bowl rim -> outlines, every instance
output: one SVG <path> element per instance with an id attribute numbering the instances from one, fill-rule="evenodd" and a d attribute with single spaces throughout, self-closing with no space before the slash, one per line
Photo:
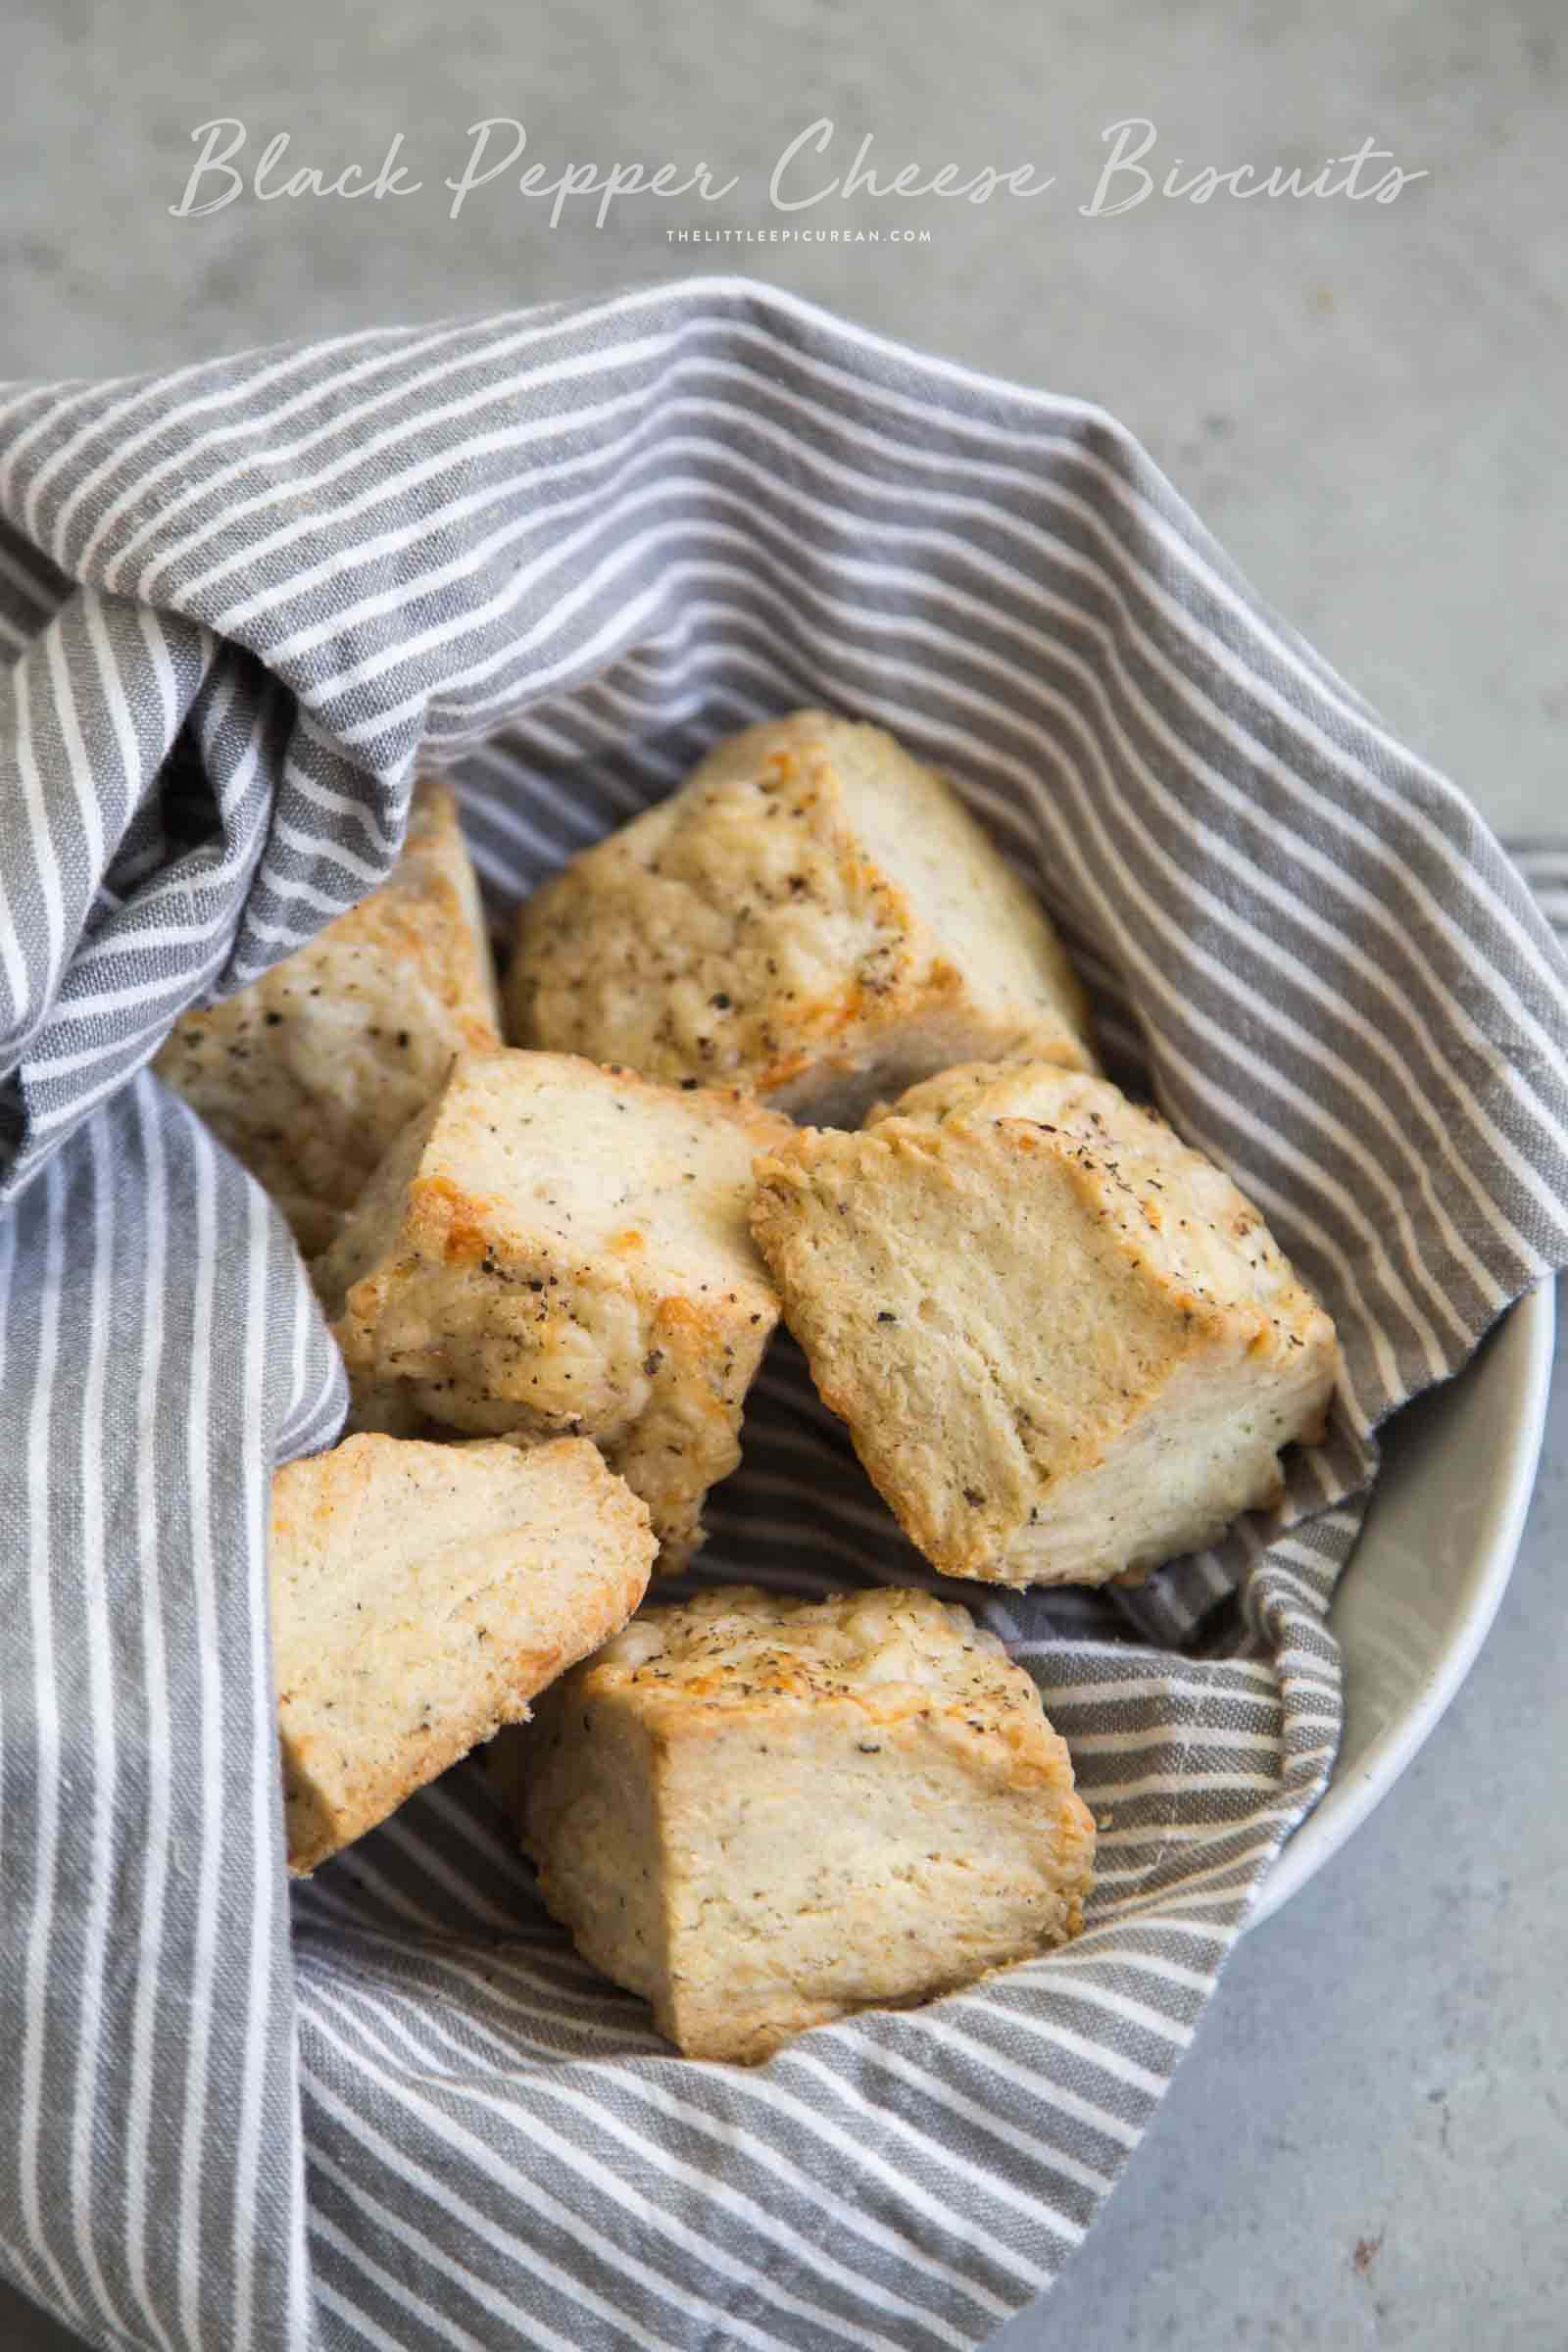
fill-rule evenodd
<path id="1" fill-rule="evenodd" d="M 1504 1320 L 1521 1345 L 1523 1403 L 1498 1458 L 1492 1521 L 1477 1547 L 1461 1588 L 1459 1613 L 1450 1639 L 1411 1706 L 1382 1730 L 1350 1772 L 1342 1776 L 1338 1762 L 1323 1796 L 1272 1864 L 1245 1924 L 1249 1930 L 1277 1913 L 1354 1834 L 1412 1762 L 1461 1687 L 1493 1623 L 1510 1577 L 1534 1492 L 1552 1379 L 1556 1316 L 1554 1276 L 1548 1275 L 1508 1308 Z"/>

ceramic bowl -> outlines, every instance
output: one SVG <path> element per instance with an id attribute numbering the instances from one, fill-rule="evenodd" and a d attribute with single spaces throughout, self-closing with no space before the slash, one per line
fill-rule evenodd
<path id="1" fill-rule="evenodd" d="M 1549 1281 L 1515 1303 L 1460 1377 L 1421 1398 L 1396 1417 L 1384 1435 L 1384 1461 L 1364 1529 L 1331 1609 L 1330 1622 L 1343 1647 L 1347 1722 L 1330 1788 L 1283 1852 L 1260 1891 L 1250 1925 L 1277 1911 L 1339 1849 L 1388 1792 L 1432 1733 L 1475 1659 L 1509 1579 L 1535 1480 L 1552 1370 L 1555 1306 Z"/>

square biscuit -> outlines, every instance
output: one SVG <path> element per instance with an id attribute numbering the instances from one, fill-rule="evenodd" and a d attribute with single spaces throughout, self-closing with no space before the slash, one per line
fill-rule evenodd
<path id="1" fill-rule="evenodd" d="M 857 1135 L 804 1131 L 760 1161 L 753 1227 L 823 1400 L 847 1422 L 859 1458 L 908 1537 L 942 1572 L 1015 1586 L 1107 1582 L 1213 1543 L 1240 1513 L 1278 1499 L 1281 1446 L 1320 1437 L 1339 1363 L 1334 1325 L 1294 1274 L 1257 1212 L 1223 1172 L 1105 1081 L 1044 1063 L 956 1069 L 917 1086 Z"/>
<path id="2" fill-rule="evenodd" d="M 781 1109 L 821 1124 L 856 1125 L 873 1100 L 958 1061 L 1019 1054 L 1094 1068 L 1086 1001 L 1052 923 L 946 779 L 879 729 L 809 710 L 751 727 L 714 748 L 678 792 L 573 859 L 524 905 L 506 995 L 510 1031 L 516 1042 L 625 1062 L 657 1078 L 745 1084 Z"/>
<path id="3" fill-rule="evenodd" d="M 411 1794 L 502 1726 L 525 1719 L 537 1691 L 621 1628 L 645 1592 L 656 1548 L 646 1509 L 585 1441 L 564 1440 L 525 1451 L 504 1444 L 434 1445 L 358 1434 L 327 1452 L 286 1465 L 273 1480 L 270 1553 L 272 1624 L 289 1870 L 302 1876 L 389 1816 Z"/>
<path id="4" fill-rule="evenodd" d="M 543 1899 L 591 1963 L 652 2002 L 657 2029 L 692 2057 L 758 2063 L 795 2034 L 869 2006 L 919 2003 L 1077 1934 L 1094 1862 L 1094 1825 L 1033 1682 L 964 1611 L 922 1592 L 870 1591 L 807 1601 L 730 1587 L 704 1592 L 683 1607 L 648 1609 L 599 1654 L 559 1683 L 514 1745 L 521 1754 L 523 1841 L 536 1862 Z"/>
<path id="5" fill-rule="evenodd" d="M 355 1389 L 356 1422 L 409 1433 L 430 1424 L 482 1436 L 588 1435 L 650 1506 L 665 1568 L 681 1565 L 701 1540 L 700 1511 L 707 1489 L 736 1466 L 743 1400 L 778 1316 L 777 1298 L 747 1228 L 754 1155 L 790 1133 L 788 1122 L 742 1095 L 669 1089 L 567 1055 L 504 1051 L 462 1060 L 440 1096 L 395 1144 L 316 1272 Z"/>
<path id="6" fill-rule="evenodd" d="M 235 997 L 179 1019 L 153 1064 L 158 1074 L 194 1107 L 277 1202 L 307 1256 L 321 1250 L 396 1134 L 443 1083 L 458 1054 L 500 1044 L 500 1006 L 477 891 L 450 790 L 427 780 L 416 789 L 403 855 L 385 884 Z"/>

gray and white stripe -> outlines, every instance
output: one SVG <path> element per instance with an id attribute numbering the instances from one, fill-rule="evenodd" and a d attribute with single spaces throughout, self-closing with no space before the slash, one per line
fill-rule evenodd
<path id="1" fill-rule="evenodd" d="M 1542 913 L 1568 920 L 1563 852 L 1531 844 L 1525 882 L 1461 797 L 1398 747 L 1311 652 L 1271 620 L 1141 451 L 1102 413 L 933 363 L 744 280 L 703 279 L 485 322 L 379 332 L 113 383 L 0 388 L 0 1565 L 9 1640 L 0 1666 L 0 2016 L 16 2059 L 0 2079 L 0 2264 L 94 2343 L 122 2346 L 961 2347 L 981 2340 L 1066 2261 L 1148 2124 L 1272 1858 L 1326 1783 L 1340 1727 L 1340 1667 L 1325 1609 L 1353 1544 L 1381 1419 L 1461 1362 L 1505 1303 L 1568 1256 L 1564 964 Z M 395 858 L 416 765 L 449 767 L 497 917 L 573 850 L 668 789 L 716 733 L 809 699 L 878 717 L 948 766 L 1065 927 L 1100 997 L 1106 1055 L 1240 1176 L 1332 1305 L 1347 1339 L 1347 1382 L 1329 1442 L 1298 1461 L 1280 1510 L 1131 1594 L 980 1595 L 981 1611 L 1038 1679 L 1102 1823 L 1101 1886 L 1078 1944 L 936 2007 L 820 2030 L 753 2074 L 682 2063 L 545 1919 L 475 1767 L 463 1767 L 291 1898 L 282 1875 L 265 1599 L 264 1508 L 270 1469 L 336 1434 L 342 1371 L 274 1212 L 143 1067 L 181 1008 L 244 983 L 375 885 Z M 782 1341 L 756 1390 L 743 1470 L 715 1498 L 701 1577 L 746 1575 L 790 1591 L 925 1577 Z"/>

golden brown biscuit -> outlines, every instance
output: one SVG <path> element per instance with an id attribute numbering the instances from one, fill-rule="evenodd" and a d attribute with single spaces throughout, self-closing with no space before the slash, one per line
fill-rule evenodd
<path id="1" fill-rule="evenodd" d="M 662 1080 L 745 1083 L 781 1109 L 824 1123 L 854 1125 L 876 1097 L 960 1060 L 1018 1053 L 1093 1068 L 1086 1001 L 1049 919 L 946 781 L 879 730 L 809 710 L 747 729 L 710 753 L 682 790 L 575 858 L 524 906 L 508 989 L 510 1033 L 520 1043 L 622 1061 Z"/>
<path id="2" fill-rule="evenodd" d="M 1094 1824 L 1032 1681 L 967 1614 L 921 1592 L 858 1592 L 807 1602 L 730 1587 L 703 1593 L 683 1607 L 648 1609 L 595 1658 L 562 1680 L 521 1738 L 525 1834 L 545 1901 L 595 1966 L 652 2002 L 657 2028 L 691 2056 L 760 2062 L 795 2033 L 872 2005 L 917 2003 L 1076 1935 L 1094 1862 Z"/>
<path id="3" fill-rule="evenodd" d="M 427 1421 L 472 1434 L 537 1439 L 563 1433 L 588 1435 L 650 1505 L 667 1568 L 680 1564 L 701 1541 L 700 1510 L 708 1487 L 736 1467 L 742 1404 L 779 1308 L 747 1228 L 754 1154 L 791 1132 L 786 1121 L 745 1098 L 710 1090 L 675 1091 L 570 1056 L 506 1051 L 463 1060 L 440 1097 L 397 1141 L 316 1272 L 356 1391 L 356 1421 L 413 1435 Z"/>
<path id="4" fill-rule="evenodd" d="M 402 1801 L 504 1724 L 524 1720 L 535 1693 L 622 1626 L 646 1590 L 655 1548 L 645 1507 L 586 1442 L 565 1440 L 524 1451 L 503 1444 L 430 1445 L 364 1434 L 282 1469 L 273 1481 L 270 1578 L 289 1869 L 303 1875 L 390 1815 Z"/>
<path id="5" fill-rule="evenodd" d="M 245 991 L 178 1021 L 153 1066 L 191 1104 L 275 1200 L 308 1255 L 322 1250 L 397 1132 L 444 1082 L 457 1054 L 499 1045 L 499 1004 L 477 893 L 451 792 L 443 785 L 425 781 L 416 791 L 404 852 L 387 882 Z"/>
<path id="6" fill-rule="evenodd" d="M 1231 1179 L 1105 1081 L 1041 1063 L 956 1069 L 918 1086 L 858 1135 L 804 1131 L 760 1160 L 753 1227 L 823 1399 L 847 1421 L 860 1459 L 911 1541 L 945 1573 L 1015 1585 L 1103 1582 L 1212 1543 L 1238 1514 L 1278 1497 L 1282 1446 L 1320 1435 L 1338 1365 L 1335 1331 Z"/>

